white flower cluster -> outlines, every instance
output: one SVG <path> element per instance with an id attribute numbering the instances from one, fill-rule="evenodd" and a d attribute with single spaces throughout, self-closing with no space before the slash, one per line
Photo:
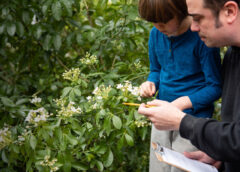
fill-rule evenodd
<path id="1" fill-rule="evenodd" d="M 102 99 L 107 99 L 108 97 L 109 92 L 111 91 L 112 87 L 111 85 L 107 86 L 102 85 L 100 86 L 95 88 L 93 92 L 91 93 L 95 96 L 91 97 L 93 96 L 88 96 L 87 98 L 88 102 L 95 102 L 92 106 L 93 109 L 96 109 L 101 107 Z"/>
<path id="2" fill-rule="evenodd" d="M 33 104 L 39 103 L 43 100 L 42 99 L 38 97 L 35 97 L 29 101 Z"/>
<path id="3" fill-rule="evenodd" d="M 111 91 L 112 87 L 111 85 L 107 86 L 107 87 L 103 85 L 100 86 L 95 88 L 93 92 L 92 92 L 97 98 L 98 99 L 102 100 L 100 99 L 104 98 L 107 98 L 110 91 Z"/>
<path id="4" fill-rule="evenodd" d="M 69 70 L 64 72 L 62 75 L 64 79 L 69 80 L 73 82 L 79 81 L 78 80 L 80 76 L 80 69 L 78 68 L 73 68 Z"/>
<path id="5" fill-rule="evenodd" d="M 135 124 L 138 128 L 143 127 L 151 126 L 151 122 L 145 121 L 136 121 L 134 122 Z"/>
<path id="6" fill-rule="evenodd" d="M 17 143 L 21 145 L 25 140 L 26 137 L 30 134 L 31 134 L 31 130 L 28 131 L 25 129 L 22 134 L 18 136 Z"/>
<path id="7" fill-rule="evenodd" d="M 57 99 L 59 100 L 55 100 L 58 106 L 60 106 L 60 111 L 59 109 L 57 117 L 58 116 L 67 117 L 71 117 L 75 114 L 80 114 L 82 113 L 82 109 L 79 107 L 76 108 L 74 105 L 76 104 L 73 102 L 69 102 L 67 106 L 65 106 L 66 101 L 65 101 L 61 99 Z"/>
<path id="8" fill-rule="evenodd" d="M 25 121 L 29 122 L 30 123 L 36 125 L 34 126 L 38 126 L 39 123 L 42 122 L 46 121 L 49 116 L 50 116 L 48 112 L 47 112 L 45 108 L 42 107 L 36 110 L 30 110 L 27 117 L 26 117 Z"/>
<path id="9" fill-rule="evenodd" d="M 50 159 L 50 155 L 49 157 L 48 155 L 44 157 L 44 161 L 42 161 L 41 160 L 40 165 L 47 167 L 51 168 L 50 169 L 50 172 L 54 172 L 60 169 L 59 168 L 59 167 L 56 166 L 57 159 L 55 158 L 51 160 Z"/>
<path id="10" fill-rule="evenodd" d="M 4 127 L 3 129 L 0 129 L 0 150 L 11 143 L 12 141 L 11 136 L 11 132 L 8 127 Z"/>
<path id="11" fill-rule="evenodd" d="M 89 55 L 91 54 L 87 52 L 85 56 L 85 58 L 80 59 L 80 60 L 82 64 L 91 65 L 99 63 L 98 62 L 96 55 Z"/>
<path id="12" fill-rule="evenodd" d="M 141 88 L 132 86 L 131 82 L 127 81 L 126 80 L 124 85 L 120 84 L 117 85 L 117 89 L 119 89 L 123 91 L 124 92 L 129 92 L 133 95 L 135 96 L 139 96 L 140 94 L 140 89 Z"/>

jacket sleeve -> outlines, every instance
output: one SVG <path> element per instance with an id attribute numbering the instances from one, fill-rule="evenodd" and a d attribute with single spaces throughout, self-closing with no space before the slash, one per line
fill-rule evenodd
<path id="1" fill-rule="evenodd" d="M 239 161 L 240 157 L 240 121 L 230 122 L 221 122 L 211 119 L 201 118 L 197 118 L 190 115 L 186 115 L 182 120 L 180 126 L 180 135 L 184 138 L 189 139 L 192 143 L 194 145 L 199 149 L 206 153 L 214 159 L 227 162 L 232 162 Z"/>
<path id="2" fill-rule="evenodd" d="M 154 45 L 153 40 L 154 42 L 153 29 L 150 34 L 149 43 L 148 42 L 149 52 L 150 68 L 150 72 L 147 80 L 155 83 L 155 86 L 158 91 L 159 86 L 159 82 L 160 74 L 161 67 L 157 59 L 157 56 L 154 50 L 154 46 L 152 45 Z"/>
<path id="3" fill-rule="evenodd" d="M 198 50 L 195 51 L 197 57 L 199 57 L 202 71 L 205 79 L 205 85 L 198 91 L 191 95 L 189 95 L 189 97 L 192 103 L 194 111 L 208 107 L 216 100 L 220 97 L 221 93 L 221 75 L 220 71 L 221 65 L 221 61 L 220 56 L 219 49 L 215 48 L 209 48 L 202 42 L 201 42 Z"/>

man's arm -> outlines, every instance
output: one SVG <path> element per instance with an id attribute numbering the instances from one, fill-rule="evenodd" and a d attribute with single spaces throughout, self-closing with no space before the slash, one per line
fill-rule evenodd
<path id="1" fill-rule="evenodd" d="M 155 105 L 159 107 L 146 108 L 144 104 L 140 105 L 138 112 L 144 115 L 149 118 L 157 129 L 162 130 L 180 130 L 180 135 L 184 138 L 188 139 L 199 149 L 206 153 L 215 160 L 224 161 L 230 162 L 239 161 L 240 157 L 240 121 L 232 122 L 221 122 L 211 119 L 201 118 L 197 118 L 190 115 L 187 115 L 181 111 L 176 107 L 170 103 L 164 101 L 156 100 L 152 102 L 151 101 L 150 105 Z"/>
<path id="2" fill-rule="evenodd" d="M 190 140 L 192 143 L 194 145 L 201 150 L 206 153 L 213 158 L 217 160 L 230 162 L 239 161 L 240 157 L 240 121 L 232 122 L 220 122 L 212 119 L 198 118 L 189 115 L 185 115 L 180 124 L 180 135 L 185 138 Z"/>

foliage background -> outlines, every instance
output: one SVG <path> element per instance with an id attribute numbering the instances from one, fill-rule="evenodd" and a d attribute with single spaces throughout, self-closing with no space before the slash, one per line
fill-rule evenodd
<path id="1" fill-rule="evenodd" d="M 122 106 L 122 101 L 137 101 L 137 97 L 128 92 L 116 88 L 117 83 L 124 85 L 126 80 L 137 87 L 146 77 L 148 70 L 147 43 L 150 25 L 139 18 L 137 10 L 137 0 L 23 0 L 11 1 L 0 1 L 0 114 L 1 141 L 0 149 L 1 156 L 0 167 L 1 171 L 118 171 L 148 171 L 149 129 L 147 121 L 136 113 L 136 108 L 127 108 Z M 98 105 L 99 107 L 92 108 L 93 103 L 87 100 L 87 96 L 92 96 L 92 101 L 97 104 L 96 94 L 94 99 L 93 89 L 98 88 L 106 88 L 110 85 L 111 89 Z M 80 61 L 89 57 L 96 57 L 98 60 L 86 65 Z M 72 69 L 78 78 L 74 80 L 74 73 L 70 74 L 70 79 L 66 79 L 61 75 Z M 41 118 L 40 122 L 29 121 L 30 114 Z M 66 114 L 67 108 L 71 108 L 76 112 L 68 117 L 61 114 Z M 40 97 L 42 101 L 33 103 L 29 102 L 35 97 Z"/>
<path id="2" fill-rule="evenodd" d="M 0 143 L 0 171 L 119 171 L 148 171 L 149 137 L 150 129 L 148 121 L 136 113 L 136 108 L 124 107 L 121 103 L 127 101 L 138 102 L 139 98 L 134 92 L 134 88 L 145 80 L 148 73 L 149 65 L 147 51 L 148 36 L 151 26 L 139 18 L 137 8 L 137 0 L 10 0 L 8 1 L 0 1 Z M 38 96 L 42 101 L 31 102 L 32 98 L 36 100 Z M 218 118 L 220 104 L 217 105 L 216 113 Z M 37 120 L 29 120 L 34 116 Z"/>

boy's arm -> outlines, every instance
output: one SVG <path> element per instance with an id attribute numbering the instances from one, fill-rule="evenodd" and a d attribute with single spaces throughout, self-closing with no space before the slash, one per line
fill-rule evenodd
<path id="1" fill-rule="evenodd" d="M 147 80 L 154 83 L 156 88 L 157 91 L 159 87 L 159 79 L 161 67 L 158 61 L 156 53 L 154 50 L 154 43 L 155 45 L 154 37 L 156 36 L 154 31 L 152 30 L 150 34 L 148 45 L 149 51 L 150 68 L 150 72 L 148 77 Z"/>
<path id="2" fill-rule="evenodd" d="M 196 92 L 191 95 L 188 95 L 192 103 L 192 104 L 194 111 L 196 111 L 200 109 L 208 107 L 216 100 L 221 96 L 221 77 L 220 73 L 221 61 L 219 51 L 219 49 L 215 48 L 208 48 L 202 41 L 201 45 L 197 51 L 196 50 L 197 55 L 200 60 L 201 67 L 203 74 L 205 78 L 205 83 L 203 87 Z"/>
<path id="3" fill-rule="evenodd" d="M 173 101 L 171 103 L 175 106 L 182 111 L 186 109 L 192 108 L 192 103 L 189 97 L 187 96 L 182 96 L 184 97 L 180 97 Z"/>

